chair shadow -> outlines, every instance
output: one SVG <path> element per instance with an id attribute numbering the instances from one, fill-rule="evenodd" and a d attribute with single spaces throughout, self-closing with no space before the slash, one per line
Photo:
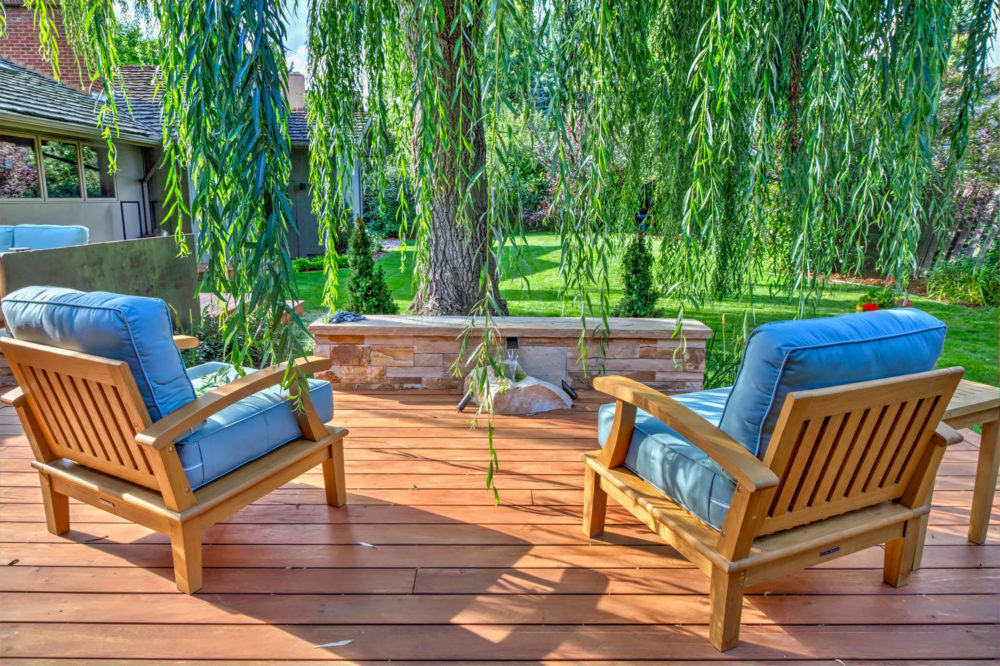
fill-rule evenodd
<path id="1" fill-rule="evenodd" d="M 302 483 L 301 477 L 204 532 L 204 587 L 192 597 L 174 593 L 169 544 L 164 536 L 153 532 L 125 544 L 75 529 L 68 536 L 72 541 L 111 552 L 164 582 L 143 587 L 169 593 L 171 602 L 143 608 L 144 622 L 178 622 L 179 610 L 195 624 L 264 624 L 298 640 L 286 643 L 273 637 L 286 653 L 269 658 L 354 660 L 459 659 L 508 659 L 524 662 L 549 658 L 649 659 L 650 631 L 663 640 L 663 652 L 655 658 L 690 658 L 690 651 L 703 656 L 709 649 L 701 621 L 692 624 L 692 603 L 708 619 L 707 579 L 699 574 L 692 584 L 671 582 L 675 569 L 651 569 L 649 583 L 638 583 L 632 574 L 619 576 L 612 561 L 603 569 L 551 554 L 532 553 L 538 546 L 503 529 L 447 517 L 454 507 L 413 507 L 358 493 L 349 494 L 348 505 L 338 509 L 323 505 L 321 483 Z M 645 539 L 623 534 L 611 523 L 605 536 L 589 540 L 573 524 L 568 545 L 608 545 L 661 552 L 667 560 L 683 560 L 650 533 Z M 653 608 L 649 599 L 621 616 L 621 595 L 663 594 L 665 587 L 684 598 L 679 617 L 668 606 Z M 745 642 L 725 657 L 789 657 L 789 650 Z M 532 514 L 579 516 L 572 506 L 508 506 L 525 514 L 524 524 L 530 524 Z M 607 625 L 626 634 L 637 625 L 644 636 L 635 646 L 607 644 Z M 234 645 L 227 659 L 260 659 L 257 647 Z M 533 523 L 538 533 L 567 523 Z M 442 637 L 433 646 L 421 642 L 422 633 Z M 368 522 L 380 511 L 385 522 Z M 782 628 L 794 638 L 796 626 Z M 281 543 L 267 542 L 274 536 L 284 537 Z M 801 653 L 811 653 L 806 642 Z"/>

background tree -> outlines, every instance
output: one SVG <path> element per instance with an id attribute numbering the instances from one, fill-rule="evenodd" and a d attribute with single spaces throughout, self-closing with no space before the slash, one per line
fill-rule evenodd
<path id="1" fill-rule="evenodd" d="M 656 303 L 662 292 L 653 285 L 653 260 L 644 232 L 637 232 L 631 238 L 626 248 L 622 263 L 623 296 L 612 311 L 613 316 L 624 317 L 657 317 Z"/>
<path id="2" fill-rule="evenodd" d="M 143 28 L 137 19 L 132 21 L 118 23 L 111 36 L 121 65 L 158 65 L 157 53 L 158 45 L 158 40 L 145 34 Z"/>
<path id="3" fill-rule="evenodd" d="M 355 230 L 351 237 L 349 245 L 349 262 L 351 269 L 351 275 L 347 287 L 349 297 L 347 309 L 355 313 L 374 314 L 394 314 L 398 312 L 398 308 L 391 296 L 382 267 L 376 266 L 372 255 L 373 241 L 361 216 L 357 216 Z"/>

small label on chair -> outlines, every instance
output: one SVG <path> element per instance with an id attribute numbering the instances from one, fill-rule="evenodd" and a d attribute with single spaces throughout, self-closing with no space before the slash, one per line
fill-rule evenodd
<path id="1" fill-rule="evenodd" d="M 821 551 L 820 555 L 821 557 L 829 555 L 837 552 L 840 550 L 840 546 L 836 546 L 829 549 L 822 551 Z"/>

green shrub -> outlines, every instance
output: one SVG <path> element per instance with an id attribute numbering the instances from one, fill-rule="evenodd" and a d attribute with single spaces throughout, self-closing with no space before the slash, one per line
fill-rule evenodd
<path id="1" fill-rule="evenodd" d="M 933 298 L 951 303 L 979 306 L 1000 304 L 1000 245 L 995 245 L 988 253 L 982 264 L 977 266 L 975 259 L 968 257 L 963 257 L 955 261 L 938 261 L 927 276 L 927 294 Z"/>
<path id="2" fill-rule="evenodd" d="M 213 361 L 226 363 L 230 362 L 229 347 L 226 343 L 220 318 L 212 315 L 203 315 L 201 319 L 188 334 L 198 337 L 200 343 L 198 347 L 181 351 L 185 366 L 190 367 Z M 263 364 L 266 353 L 265 345 L 261 342 L 263 335 L 251 335 L 249 354 L 252 367 L 260 368 Z M 233 343 L 238 347 L 246 346 L 246 335 L 242 334 L 237 334 Z"/>
<path id="3" fill-rule="evenodd" d="M 381 266 L 376 266 L 372 254 L 373 243 L 362 218 L 358 216 L 356 220 L 356 227 L 350 241 L 349 250 L 349 261 L 352 270 L 348 285 L 348 298 L 347 309 L 352 312 L 368 314 L 394 314 L 398 312 L 398 308 L 391 296 L 385 276 Z"/>
<path id="4" fill-rule="evenodd" d="M 656 304 L 658 297 L 658 291 L 653 284 L 653 260 L 644 233 L 634 234 L 627 247 L 622 261 L 623 297 L 612 311 L 612 316 L 633 317 L 654 317 L 658 315 Z"/>
<path id="5" fill-rule="evenodd" d="M 323 257 L 311 257 L 307 258 L 297 258 L 292 261 L 294 270 L 297 272 L 306 272 L 323 270 Z"/>
<path id="6" fill-rule="evenodd" d="M 866 290 L 863 295 L 859 297 L 856 303 L 856 311 L 860 312 L 881 309 L 887 309 L 899 306 L 903 304 L 903 298 L 899 293 L 887 287 L 876 288 L 874 287 Z"/>

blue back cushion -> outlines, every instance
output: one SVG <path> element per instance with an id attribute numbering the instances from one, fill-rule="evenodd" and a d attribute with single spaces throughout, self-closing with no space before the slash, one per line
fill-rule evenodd
<path id="1" fill-rule="evenodd" d="M 14 246 L 13 241 L 13 235 L 14 227 L 12 226 L 4 225 L 0 227 L 0 252 L 8 251 L 10 248 Z"/>
<path id="2" fill-rule="evenodd" d="M 2 308 L 8 327 L 16 339 L 72 350 L 127 362 L 130 368 L 151 418 L 155 421 L 195 399 L 195 391 L 186 373 L 180 353 L 172 340 L 172 327 L 168 309 L 163 300 L 101 292 L 86 293 L 64 288 L 32 286 L 20 289 L 3 298 Z"/>
<path id="3" fill-rule="evenodd" d="M 748 341 L 741 367 L 721 419 L 720 428 L 758 457 L 763 459 L 787 394 L 794 391 L 822 388 L 925 371 L 934 367 L 942 351 L 947 325 L 930 315 L 912 308 L 898 308 L 865 313 L 858 313 L 826 318 L 767 323 L 754 330 Z"/>
<path id="4" fill-rule="evenodd" d="M 15 226 L 13 232 L 13 247 L 26 247 L 34 250 L 87 244 L 89 240 L 89 229 L 83 226 L 71 225 L 38 225 L 28 224 Z"/>

